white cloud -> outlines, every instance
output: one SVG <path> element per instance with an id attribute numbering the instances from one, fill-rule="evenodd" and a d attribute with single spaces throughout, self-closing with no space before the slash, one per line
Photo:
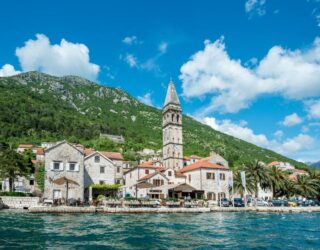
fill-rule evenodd
<path id="1" fill-rule="evenodd" d="M 69 42 L 63 38 L 59 44 L 51 44 L 49 38 L 42 34 L 37 34 L 35 40 L 29 39 L 22 48 L 16 48 L 16 53 L 23 71 L 30 71 L 34 70 L 60 76 L 63 75 L 78 75 L 93 80 L 95 80 L 100 70 L 99 66 L 90 62 L 89 51 L 88 47 L 83 44 Z"/>
<path id="2" fill-rule="evenodd" d="M 15 75 L 20 73 L 22 72 L 18 71 L 15 70 L 13 65 L 9 64 L 5 64 L 1 69 L 0 67 L 0 77 L 3 77 Z"/>
<path id="3" fill-rule="evenodd" d="M 139 101 L 145 104 L 150 106 L 154 106 L 152 101 L 151 94 L 149 91 L 148 93 L 144 94 L 146 95 L 140 96 L 137 97 Z"/>
<path id="4" fill-rule="evenodd" d="M 163 42 L 159 45 L 159 50 L 160 54 L 165 54 L 167 52 L 168 44 L 169 43 Z"/>
<path id="5" fill-rule="evenodd" d="M 266 11 L 265 6 L 266 0 L 247 0 L 245 3 L 245 11 L 250 14 L 252 15 L 255 14 L 259 16 L 262 16 L 266 14 Z"/>
<path id="6" fill-rule="evenodd" d="M 282 132 L 284 131 L 278 130 L 274 133 L 274 137 L 279 140 L 283 137 L 284 133 Z"/>
<path id="7" fill-rule="evenodd" d="M 130 45 L 137 44 L 138 42 L 138 40 L 136 36 L 129 36 L 125 37 L 122 41 L 124 43 L 128 45 Z"/>
<path id="8" fill-rule="evenodd" d="M 213 117 L 206 117 L 199 120 L 205 124 L 210 126 L 214 129 L 259 146 L 273 150 L 278 153 L 286 155 L 292 158 L 296 158 L 298 152 L 300 157 L 307 152 L 306 150 L 314 149 L 315 140 L 311 136 L 302 133 L 292 138 L 288 138 L 282 141 L 283 132 L 279 130 L 274 133 L 275 139 L 270 140 L 266 135 L 262 134 L 257 134 L 250 128 L 246 126 L 246 123 L 241 123 L 237 124 L 229 120 L 218 120 Z"/>
<path id="9" fill-rule="evenodd" d="M 305 105 L 307 109 L 309 119 L 310 118 L 319 119 L 320 117 L 320 100 L 310 100 L 305 102 Z"/>
<path id="10" fill-rule="evenodd" d="M 299 135 L 293 138 L 286 140 L 282 145 L 284 150 L 288 152 L 296 152 L 300 151 L 304 149 L 310 149 L 312 148 L 314 143 L 314 139 L 308 135 L 304 134 L 299 134 Z"/>
<path id="11" fill-rule="evenodd" d="M 266 136 L 262 134 L 255 134 L 251 128 L 245 127 L 247 123 L 241 122 L 238 124 L 234 123 L 229 120 L 224 120 L 220 121 L 216 119 L 213 117 L 206 117 L 203 119 L 203 123 L 210 126 L 214 129 L 219 131 L 230 135 L 235 137 L 252 143 L 257 145 L 266 147 L 268 144 L 268 140 Z"/>
<path id="12" fill-rule="evenodd" d="M 299 124 L 303 122 L 302 118 L 300 117 L 295 113 L 292 114 L 287 116 L 286 116 L 283 122 L 281 123 L 285 126 L 290 127 L 288 126 L 293 126 Z"/>
<path id="13" fill-rule="evenodd" d="M 191 98 L 195 97 L 199 98 L 208 97 L 212 99 L 208 106 L 202 108 L 201 113 L 204 116 L 214 111 L 227 112 L 237 112 L 243 108 L 247 108 L 254 99 L 260 95 L 265 94 L 277 94 L 289 99 L 301 99 L 320 95 L 320 38 L 316 38 L 312 46 L 304 50 L 290 50 L 277 46 L 272 47 L 264 58 L 253 68 L 246 67 L 242 65 L 240 60 L 233 59 L 227 54 L 223 37 L 214 42 L 206 40 L 204 49 L 195 53 L 186 63 L 181 66 L 180 73 L 180 77 L 182 84 L 183 94 L 185 98 Z"/>
<path id="14" fill-rule="evenodd" d="M 138 61 L 136 57 L 132 54 L 128 53 L 123 59 L 131 68 L 137 68 L 138 66 Z"/>

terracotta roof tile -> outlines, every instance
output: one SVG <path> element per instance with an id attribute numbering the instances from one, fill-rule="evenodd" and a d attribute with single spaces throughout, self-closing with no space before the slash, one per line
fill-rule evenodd
<path id="1" fill-rule="evenodd" d="M 123 160 L 123 158 L 122 154 L 118 152 L 113 152 L 101 151 L 99 152 L 108 158 L 112 160 Z"/>
<path id="2" fill-rule="evenodd" d="M 44 149 L 42 148 L 37 148 L 36 154 L 39 155 L 44 155 Z"/>
<path id="3" fill-rule="evenodd" d="M 198 169 L 204 168 L 211 169 L 227 170 L 229 169 L 224 166 L 220 165 L 209 162 L 205 162 L 199 161 L 195 163 L 194 163 L 183 168 L 178 171 L 181 173 L 183 173 L 191 171 Z"/>
<path id="4" fill-rule="evenodd" d="M 21 144 L 17 147 L 20 148 L 31 148 L 34 146 L 31 144 Z"/>

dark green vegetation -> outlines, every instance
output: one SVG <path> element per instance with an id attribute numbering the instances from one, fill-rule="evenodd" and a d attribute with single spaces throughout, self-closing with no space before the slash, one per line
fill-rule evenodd
<path id="1" fill-rule="evenodd" d="M 263 189 L 268 189 L 272 191 L 274 198 L 281 197 L 286 196 L 284 197 L 290 198 L 299 195 L 309 198 L 319 198 L 320 192 L 320 171 L 311 169 L 309 169 L 307 175 L 299 175 L 294 179 L 290 179 L 289 176 L 292 173 L 289 171 L 284 171 L 274 166 L 270 167 L 266 167 L 262 162 L 258 161 L 245 163 L 233 172 L 234 178 L 234 191 L 242 196 L 244 196 L 245 191 L 242 185 L 240 174 L 241 171 L 245 171 L 246 179 L 246 187 L 247 191 L 253 194 L 257 199 L 259 196 L 259 186 Z"/>
<path id="2" fill-rule="evenodd" d="M 22 197 L 30 197 L 33 195 L 29 193 L 15 192 L 0 192 L 0 196 L 7 196 Z"/>
<path id="3" fill-rule="evenodd" d="M 0 176 L 3 178 L 8 178 L 9 180 L 9 187 L 11 192 L 13 189 L 13 180 L 18 176 L 27 176 L 34 171 L 32 166 L 31 159 L 32 159 L 30 154 L 28 151 L 24 154 L 22 155 L 16 152 L 16 150 L 12 148 L 7 144 L 3 143 L 0 143 Z"/>
<path id="4" fill-rule="evenodd" d="M 56 77 L 36 72 L 28 72 L 16 76 L 0 78 L 0 141 L 11 143 L 31 143 L 35 144 L 45 141 L 53 141 L 65 139 L 101 150 L 122 150 L 126 159 L 135 160 L 135 152 L 144 148 L 161 149 L 162 145 L 162 119 L 161 110 L 142 104 L 121 89 L 105 87 L 76 76 Z M 257 159 L 268 163 L 275 160 L 282 161 L 287 161 L 295 165 L 299 168 L 305 168 L 306 166 L 276 153 L 224 134 L 198 122 L 187 116 L 183 116 L 184 155 L 197 154 L 201 156 L 206 156 L 213 150 L 223 155 L 233 167 L 241 163 Z M 120 145 L 104 139 L 99 139 L 100 133 L 124 135 L 126 142 Z"/>

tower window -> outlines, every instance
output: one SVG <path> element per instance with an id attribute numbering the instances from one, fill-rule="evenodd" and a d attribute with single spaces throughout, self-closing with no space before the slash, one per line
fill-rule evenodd
<path id="1" fill-rule="evenodd" d="M 179 115 L 177 115 L 177 121 L 179 124 Z"/>
<path id="2" fill-rule="evenodd" d="M 172 121 L 174 121 L 174 114 L 172 114 Z"/>

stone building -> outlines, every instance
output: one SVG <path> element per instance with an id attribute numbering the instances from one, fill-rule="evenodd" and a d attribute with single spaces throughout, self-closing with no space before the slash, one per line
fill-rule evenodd
<path id="1" fill-rule="evenodd" d="M 84 152 L 81 147 L 77 147 L 65 141 L 63 141 L 45 150 L 45 186 L 44 193 L 43 197 L 47 199 L 64 199 L 65 201 L 68 199 L 84 200 Z"/>
<path id="2" fill-rule="evenodd" d="M 164 105 L 162 112 L 163 117 L 163 121 L 162 125 L 163 129 L 163 166 L 167 168 L 171 168 L 177 170 L 183 168 L 183 148 L 182 125 L 182 111 L 178 97 L 176 92 L 175 87 L 172 81 L 170 81 L 168 88 Z"/>

